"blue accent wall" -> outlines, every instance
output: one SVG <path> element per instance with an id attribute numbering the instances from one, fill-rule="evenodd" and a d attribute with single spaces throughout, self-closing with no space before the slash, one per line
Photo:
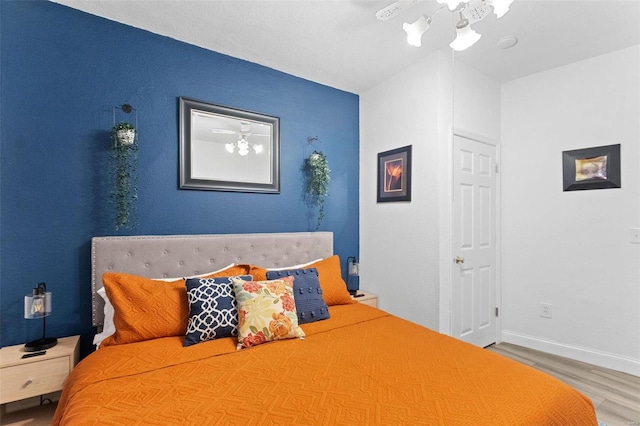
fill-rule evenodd
<path id="1" fill-rule="evenodd" d="M 352 94 L 277 71 L 45 1 L 0 1 L 0 140 L 1 144 L 0 207 L 0 345 L 18 344 L 41 337 L 42 322 L 23 319 L 23 299 L 40 280 L 53 292 L 53 313 L 47 320 L 47 336 L 82 335 L 83 354 L 89 352 L 94 331 L 91 325 L 90 290 L 90 238 L 99 235 L 282 232 L 315 230 L 315 216 L 303 200 L 302 160 L 310 153 L 307 137 L 317 137 L 332 169 L 332 183 L 325 207 L 325 218 L 319 230 L 333 231 L 335 251 L 343 259 L 358 254 L 359 228 L 359 97 Z M 179 100 L 180 96 L 280 117 L 281 142 L 281 194 L 268 194 L 183 190 L 178 189 Z M 113 107 L 127 102 L 137 109 L 139 137 L 138 223 L 134 229 L 116 231 L 114 214 L 109 202 L 109 135 L 113 120 Z"/>

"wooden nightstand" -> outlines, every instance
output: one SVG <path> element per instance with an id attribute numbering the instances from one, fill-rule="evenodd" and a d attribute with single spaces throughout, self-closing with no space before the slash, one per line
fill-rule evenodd
<path id="1" fill-rule="evenodd" d="M 352 296 L 352 298 L 360 303 L 368 305 L 377 308 L 378 296 L 374 294 L 363 291 L 359 291 L 358 294 L 363 294 L 363 296 L 355 297 Z"/>
<path id="2" fill-rule="evenodd" d="M 24 345 L 11 346 L 0 349 L 0 404 L 5 404 L 61 390 L 65 380 L 78 361 L 79 357 L 79 336 L 72 336 L 58 339 L 57 345 L 47 350 L 44 355 L 22 358 L 23 355 L 30 353 L 24 351 Z M 3 424 L 17 421 L 23 411 L 30 417 L 37 416 L 36 410 L 51 411 L 51 407 L 45 406 L 5 414 L 6 406 L 3 405 L 1 411 Z"/>

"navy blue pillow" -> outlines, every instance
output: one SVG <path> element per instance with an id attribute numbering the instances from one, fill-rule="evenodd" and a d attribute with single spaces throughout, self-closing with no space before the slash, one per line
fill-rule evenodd
<path id="1" fill-rule="evenodd" d="M 225 337 L 237 336 L 238 316 L 237 306 L 232 282 L 230 277 L 218 277 L 214 278 L 194 278 L 186 279 L 186 289 L 190 312 L 188 325 L 185 340 L 183 346 L 188 346 L 205 341 Z M 244 280 L 251 281 L 253 277 L 249 275 L 238 277 Z"/>
<path id="2" fill-rule="evenodd" d="M 267 271 L 267 279 L 272 280 L 290 276 L 294 276 L 294 297 L 299 324 L 309 323 L 329 318 L 329 310 L 322 296 L 322 290 L 318 278 L 318 272 L 316 268 L 308 268 L 304 269 L 299 269 L 275 271 Z"/>

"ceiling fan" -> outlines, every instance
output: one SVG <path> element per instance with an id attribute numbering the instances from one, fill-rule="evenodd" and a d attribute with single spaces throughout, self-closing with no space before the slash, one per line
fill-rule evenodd
<path id="1" fill-rule="evenodd" d="M 446 8 L 452 13 L 459 12 L 460 20 L 456 25 L 456 39 L 450 44 L 451 48 L 457 51 L 462 51 L 473 45 L 480 39 L 481 35 L 475 32 L 470 25 L 482 20 L 492 12 L 499 18 L 505 15 L 514 0 L 437 0 L 442 6 L 435 10 L 431 16 L 422 15 L 412 24 L 405 22 L 402 27 L 407 33 L 407 43 L 420 48 L 422 35 L 429 29 L 433 17 L 442 10 Z M 390 20 L 401 12 L 425 0 L 398 0 L 379 10 L 376 14 L 377 19 L 385 21 Z"/>
<path id="2" fill-rule="evenodd" d="M 245 122 L 241 122 L 240 130 L 224 129 L 215 128 L 211 129 L 212 132 L 218 134 L 238 134 L 238 139 L 236 142 L 226 143 L 224 148 L 230 153 L 234 153 L 236 148 L 238 149 L 238 154 L 245 157 L 249 152 L 249 148 L 252 148 L 255 154 L 260 154 L 264 149 L 262 143 L 252 143 L 247 140 L 248 136 L 268 137 L 271 135 L 250 132 L 251 128 L 251 123 Z"/>

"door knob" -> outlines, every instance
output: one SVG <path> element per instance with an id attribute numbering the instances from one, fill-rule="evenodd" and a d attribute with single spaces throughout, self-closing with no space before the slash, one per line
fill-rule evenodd
<path id="1" fill-rule="evenodd" d="M 456 264 L 459 264 L 464 263 L 464 258 L 462 257 L 456 256 L 455 259 L 454 258 Z"/>

